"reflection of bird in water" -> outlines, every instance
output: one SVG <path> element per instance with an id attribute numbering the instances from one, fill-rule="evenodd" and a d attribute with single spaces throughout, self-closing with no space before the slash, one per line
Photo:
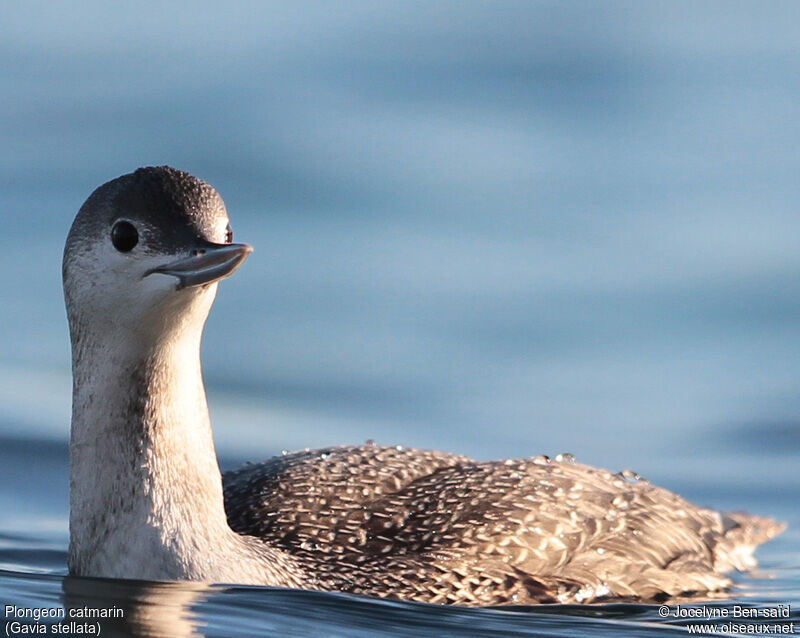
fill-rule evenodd
<path id="1" fill-rule="evenodd" d="M 202 602 L 211 592 L 211 587 L 204 583 L 153 583 L 137 581 L 114 581 L 66 577 L 62 582 L 65 608 L 69 610 L 61 625 L 69 625 L 72 618 L 78 617 L 98 628 L 100 635 L 112 638 L 138 636 L 146 637 L 167 636 L 175 638 L 204 635 L 197 630 L 202 623 L 191 607 Z M 51 629 L 50 634 L 64 632 Z"/>
<path id="2" fill-rule="evenodd" d="M 88 199 L 73 222 L 64 253 L 64 283 L 72 343 L 74 383 L 71 446 L 70 570 L 73 574 L 154 580 L 193 580 L 274 585 L 345 591 L 434 602 L 472 604 L 592 601 L 605 598 L 649 599 L 724 589 L 730 583 L 721 573 L 752 565 L 752 549 L 783 529 L 774 520 L 702 509 L 629 473 L 615 474 L 575 463 L 569 456 L 483 463 L 452 454 L 369 445 L 300 452 L 220 476 L 211 434 L 199 356 L 202 331 L 220 279 L 229 276 L 251 252 L 249 246 L 234 243 L 224 204 L 214 188 L 185 173 L 163 167 L 142 169 L 101 186 Z"/>

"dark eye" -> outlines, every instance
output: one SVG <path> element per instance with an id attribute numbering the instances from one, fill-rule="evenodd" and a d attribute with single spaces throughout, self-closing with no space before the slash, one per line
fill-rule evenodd
<path id="1" fill-rule="evenodd" d="M 116 222 L 112 228 L 111 233 L 111 240 L 115 248 L 121 252 L 128 252 L 134 248 L 138 243 L 139 237 L 137 230 L 130 222 L 122 220 Z"/>
<path id="2" fill-rule="evenodd" d="M 225 243 L 229 244 L 232 243 L 233 239 L 233 231 L 231 226 L 229 222 L 226 227 Z"/>

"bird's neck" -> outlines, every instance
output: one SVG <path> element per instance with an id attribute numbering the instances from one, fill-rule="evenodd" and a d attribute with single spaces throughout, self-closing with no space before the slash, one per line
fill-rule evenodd
<path id="1" fill-rule="evenodd" d="M 200 343 L 203 325 L 183 325 L 162 339 L 127 343 L 105 327 L 99 340 L 88 333 L 73 341 L 73 408 L 70 447 L 71 462 L 70 570 L 95 576 L 126 577 L 193 579 L 193 556 L 202 556 L 204 547 L 232 534 L 226 522 L 220 473 L 213 442 L 200 364 Z M 155 559 L 163 562 L 163 573 L 140 573 L 134 566 L 138 561 Z"/>

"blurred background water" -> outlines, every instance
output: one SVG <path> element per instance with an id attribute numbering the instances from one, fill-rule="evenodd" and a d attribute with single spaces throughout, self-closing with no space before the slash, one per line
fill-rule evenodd
<path id="1" fill-rule="evenodd" d="M 60 251 L 73 215 L 95 186 L 143 165 L 170 164 L 210 181 L 226 200 L 237 238 L 257 250 L 235 277 L 223 283 L 207 327 L 203 357 L 218 448 L 225 468 L 287 449 L 366 441 L 446 449 L 484 458 L 572 452 L 581 462 L 634 470 L 703 504 L 768 514 L 790 521 L 790 530 L 759 553 L 770 581 L 744 575 L 741 596 L 799 604 L 800 446 L 800 5 L 792 2 L 488 2 L 200 3 L 190 5 L 86 2 L 80 5 L 30 2 L 4 6 L 0 32 L 0 546 L 0 601 L 57 600 L 65 570 L 69 404 L 69 345 L 60 284 Z M 237 627 L 223 621 L 237 605 L 257 609 L 259 589 L 210 594 L 196 607 L 208 634 L 301 633 L 298 609 L 277 619 L 254 616 Z M 377 628 L 391 632 L 485 631 L 518 633 L 516 621 L 470 612 L 445 631 L 440 611 L 400 606 L 408 616 Z M 343 625 L 308 625 L 309 635 L 357 635 L 358 613 L 342 603 Z M 555 627 L 538 615 L 524 621 L 538 634 L 598 631 L 575 623 Z M 386 619 L 398 606 L 359 602 Z M 644 632 L 635 613 L 624 628 Z M 280 604 L 264 589 L 264 606 Z M 313 596 L 298 606 L 322 604 Z"/>

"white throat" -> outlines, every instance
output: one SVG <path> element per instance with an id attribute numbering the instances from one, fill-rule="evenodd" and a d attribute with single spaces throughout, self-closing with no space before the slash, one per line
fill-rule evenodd
<path id="1" fill-rule="evenodd" d="M 103 322 L 96 331 L 96 317 L 85 323 L 77 311 L 69 315 L 73 342 L 73 408 L 70 447 L 70 532 L 69 565 L 71 574 L 153 580 L 195 580 L 279 584 L 271 575 L 275 562 L 285 562 L 285 557 L 254 539 L 236 535 L 226 523 L 221 478 L 214 447 L 201 371 L 200 346 L 203 326 L 216 290 L 210 289 L 180 295 L 186 306 L 169 309 L 170 317 L 152 317 L 150 322 L 133 331 L 129 320 Z"/>

